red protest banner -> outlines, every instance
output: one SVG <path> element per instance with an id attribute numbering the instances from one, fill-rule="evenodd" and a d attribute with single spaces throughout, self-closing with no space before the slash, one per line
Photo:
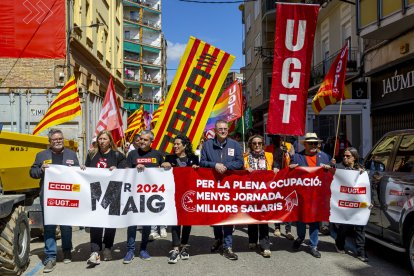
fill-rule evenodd
<path id="1" fill-rule="evenodd" d="M 181 185 L 176 185 L 175 198 L 178 222 L 179 225 L 202 225 L 225 224 L 256 223 L 260 221 L 301 221 L 306 222 L 329 221 L 331 191 L 330 184 L 333 179 L 333 174 L 321 168 L 298 167 L 294 170 L 284 169 L 275 174 L 271 171 L 255 171 L 251 173 L 244 171 L 234 171 L 223 176 L 210 169 L 201 168 L 196 170 L 190 170 L 183 168 L 174 168 L 174 176 L 175 182 Z"/>
<path id="2" fill-rule="evenodd" d="M 304 135 L 305 131 L 306 106 L 307 102 L 307 90 L 309 85 L 310 69 L 312 59 L 313 43 L 319 7 L 319 5 L 276 3 L 276 23 L 274 53 L 274 62 L 273 67 L 271 92 L 269 106 L 267 128 L 267 132 L 271 134 L 298 135 Z"/>

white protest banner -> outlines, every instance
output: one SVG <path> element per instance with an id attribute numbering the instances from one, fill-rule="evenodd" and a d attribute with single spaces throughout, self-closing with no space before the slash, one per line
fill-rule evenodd
<path id="1" fill-rule="evenodd" d="M 177 219 L 174 196 L 175 188 L 172 170 L 167 171 L 157 168 L 138 173 L 136 169 L 117 169 L 113 170 L 97 168 L 87 168 L 83 171 L 78 167 L 51 165 L 46 171 L 44 185 L 44 196 L 45 224 L 93 226 L 115 228 L 126 227 L 132 225 L 177 225 Z"/>
<path id="2" fill-rule="evenodd" d="M 366 225 L 369 218 L 370 212 L 369 206 L 371 205 L 371 199 L 370 184 L 367 172 L 361 173 L 358 171 L 337 169 L 335 173 L 334 178 L 331 184 L 331 204 L 330 208 L 331 212 L 329 220 L 330 222 L 347 224 L 362 225 Z"/>

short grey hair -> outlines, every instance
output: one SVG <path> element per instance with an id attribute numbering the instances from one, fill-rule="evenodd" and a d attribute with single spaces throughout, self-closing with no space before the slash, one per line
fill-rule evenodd
<path id="1" fill-rule="evenodd" d="M 227 125 L 228 125 L 228 121 L 220 119 L 216 121 L 215 124 L 215 128 L 217 128 L 218 124 L 223 123 Z"/>
<path id="2" fill-rule="evenodd" d="M 152 142 L 154 139 L 154 133 L 150 130 L 145 130 L 141 131 L 140 135 L 150 135 L 150 138 Z"/>
<path id="3" fill-rule="evenodd" d="M 51 140 L 53 135 L 57 134 L 57 133 L 62 135 L 63 137 L 63 132 L 59 129 L 53 128 L 51 129 L 50 129 L 48 133 L 48 137 L 49 141 Z"/>

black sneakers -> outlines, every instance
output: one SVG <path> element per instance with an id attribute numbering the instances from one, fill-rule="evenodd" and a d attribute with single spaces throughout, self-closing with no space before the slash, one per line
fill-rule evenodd
<path id="1" fill-rule="evenodd" d="M 223 256 L 230 260 L 236 260 L 238 259 L 238 255 L 232 251 L 232 248 L 226 248 L 228 249 L 224 249 L 223 254 Z"/>
<path id="2" fill-rule="evenodd" d="M 180 252 L 178 250 L 174 249 L 170 251 L 170 255 L 168 263 L 173 264 L 177 263 L 177 262 L 180 257 Z"/>
<path id="3" fill-rule="evenodd" d="M 299 250 L 300 247 L 303 241 L 302 239 L 298 238 L 293 242 L 292 248 L 296 251 Z"/>
<path id="4" fill-rule="evenodd" d="M 321 258 L 321 255 L 319 251 L 318 251 L 316 247 L 311 247 L 310 252 L 311 255 L 316 258 Z"/>
<path id="5" fill-rule="evenodd" d="M 215 240 L 212 246 L 211 247 L 211 252 L 216 252 L 221 251 L 222 247 L 222 241 L 220 240 Z"/>
<path id="6" fill-rule="evenodd" d="M 180 258 L 183 260 L 187 260 L 191 257 L 190 256 L 188 252 L 188 249 L 189 245 L 182 245 L 180 253 Z"/>

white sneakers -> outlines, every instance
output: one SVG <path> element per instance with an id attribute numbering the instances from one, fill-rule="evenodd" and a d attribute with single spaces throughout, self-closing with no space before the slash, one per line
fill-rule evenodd
<path id="1" fill-rule="evenodd" d="M 90 265 L 99 265 L 100 263 L 100 256 L 98 252 L 92 252 L 89 259 L 87 260 L 87 264 Z"/>

